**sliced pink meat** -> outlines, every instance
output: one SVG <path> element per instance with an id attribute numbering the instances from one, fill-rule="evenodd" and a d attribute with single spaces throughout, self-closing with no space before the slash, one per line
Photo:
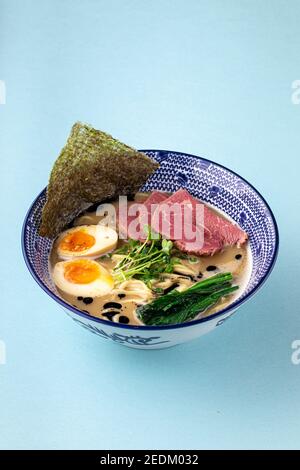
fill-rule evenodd
<path id="1" fill-rule="evenodd" d="M 165 193 L 158 191 L 154 191 L 143 203 L 144 210 L 142 214 L 138 211 L 130 212 L 138 208 L 135 202 L 128 203 L 128 212 L 122 215 L 124 217 L 118 217 L 119 231 L 127 238 L 143 240 L 147 237 L 143 227 L 150 224 L 153 230 L 166 238 L 174 241 L 176 247 L 182 251 L 200 256 L 203 255 L 212 255 L 229 245 L 241 245 L 247 241 L 247 234 L 237 226 L 219 215 L 197 199 L 190 195 L 186 189 L 181 189 L 169 196 Z M 189 216 L 187 220 L 184 216 Z"/>
<path id="2" fill-rule="evenodd" d="M 247 234 L 235 224 L 225 218 L 220 216 L 205 205 L 204 218 L 205 226 L 211 233 L 211 238 L 220 237 L 222 241 L 224 246 L 229 245 L 241 245 L 246 242 L 247 238 Z"/>
<path id="3" fill-rule="evenodd" d="M 190 226 L 194 226 L 194 214 L 195 202 L 188 192 L 186 190 L 182 189 L 167 198 L 158 205 L 152 216 L 151 225 L 154 230 L 170 240 L 181 239 L 183 235 L 184 217 L 184 210 L 189 203 L 190 213 Z"/>
<path id="4" fill-rule="evenodd" d="M 154 230 L 160 233 L 167 238 L 175 241 L 175 245 L 182 251 L 199 255 L 211 255 L 221 250 L 227 245 L 243 244 L 247 239 L 247 234 L 237 226 L 217 214 L 208 207 L 193 197 L 185 189 L 181 189 L 175 193 L 159 205 L 152 218 L 152 226 Z M 190 217 L 188 222 L 190 231 L 188 238 L 186 235 L 186 219 L 184 219 L 185 205 L 189 205 L 190 211 Z M 197 206 L 202 208 L 202 218 L 200 211 L 197 218 Z M 200 237 L 198 231 L 202 229 L 202 237 Z M 168 207 L 174 209 L 168 211 Z M 191 233 L 195 234 L 193 239 Z M 198 233 L 198 239 L 195 237 Z"/>
<path id="5" fill-rule="evenodd" d="M 133 229 L 132 222 L 133 224 L 136 219 L 138 219 L 138 214 L 134 215 L 128 215 L 129 210 L 135 203 L 135 201 L 129 201 L 131 202 L 127 202 L 127 212 L 119 209 L 117 213 L 117 223 L 119 231 L 119 237 L 123 239 L 131 238 L 135 239 L 139 239 L 140 238 L 133 235 L 135 235 L 135 231 Z M 133 233 L 130 233 L 130 227 L 132 227 L 131 232 Z"/>
<path id="6" fill-rule="evenodd" d="M 168 198 L 168 194 L 165 193 L 160 191 L 155 191 L 151 193 L 151 194 L 144 202 L 144 203 L 147 208 L 151 208 L 151 205 L 154 204 L 158 204 L 167 199 Z"/>
<path id="7" fill-rule="evenodd" d="M 119 230 L 123 238 L 130 238 L 140 240 L 145 240 L 147 236 L 146 232 L 144 230 L 144 225 L 151 225 L 151 211 L 154 211 L 158 204 L 162 202 L 164 199 L 169 198 L 167 194 L 160 191 L 153 191 L 150 195 L 143 203 L 138 203 L 134 201 L 128 203 L 128 209 L 127 214 L 123 214 L 121 218 L 118 213 L 118 222 Z M 138 210 L 138 205 L 136 204 L 141 204 L 144 208 L 143 217 Z"/>
<path id="8" fill-rule="evenodd" d="M 223 246 L 224 245 L 220 243 L 220 240 L 205 240 L 204 238 L 204 243 L 202 246 L 202 248 L 198 248 L 190 247 L 190 242 L 188 243 L 184 240 L 176 240 L 174 243 L 177 248 L 182 251 L 186 253 L 191 254 L 198 256 L 211 256 L 216 253 L 222 250 Z"/>
<path id="9" fill-rule="evenodd" d="M 147 210 L 147 215 L 139 218 L 141 226 L 142 228 L 146 225 L 152 227 L 152 222 L 151 224 L 152 217 L 158 205 L 168 198 L 167 194 L 159 191 L 155 191 L 144 201 L 144 205 Z M 147 236 L 146 232 L 144 231 L 143 239 L 145 239 Z"/>

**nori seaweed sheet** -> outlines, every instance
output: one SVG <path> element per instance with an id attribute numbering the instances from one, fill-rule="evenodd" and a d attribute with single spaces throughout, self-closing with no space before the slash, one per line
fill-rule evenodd
<path id="1" fill-rule="evenodd" d="M 133 194 L 142 186 L 150 175 L 158 168 L 159 164 L 152 160 L 146 155 L 120 142 L 107 133 L 94 129 L 88 125 L 78 122 L 73 125 L 67 142 L 54 164 L 47 189 L 47 200 L 43 209 L 41 225 L 39 229 L 40 235 L 50 238 L 54 238 L 80 213 L 94 203 L 101 202 L 122 195 Z"/>

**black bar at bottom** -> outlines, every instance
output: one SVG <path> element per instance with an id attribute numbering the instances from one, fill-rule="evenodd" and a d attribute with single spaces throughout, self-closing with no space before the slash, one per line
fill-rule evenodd
<path id="1" fill-rule="evenodd" d="M 286 462 L 287 457 L 296 458 L 296 451 L 258 451 L 254 450 L 240 451 L 228 451 L 222 450 L 218 451 L 180 450 L 117 450 L 65 450 L 53 450 L 23 451 L 25 450 L 7 451 L 0 451 L 0 463 L 23 463 L 28 462 L 33 463 L 44 463 L 48 464 L 57 463 L 81 463 L 96 466 L 110 465 L 113 466 L 120 466 L 124 468 L 136 468 L 141 466 L 154 465 L 188 465 L 192 466 L 216 462 L 220 464 L 226 462 L 257 463 L 268 462 L 275 456 L 280 461 Z"/>

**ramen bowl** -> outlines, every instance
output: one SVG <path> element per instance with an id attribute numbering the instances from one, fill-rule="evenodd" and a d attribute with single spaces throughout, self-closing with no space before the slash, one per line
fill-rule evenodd
<path id="1" fill-rule="evenodd" d="M 104 320 L 90 315 L 69 304 L 60 297 L 52 280 L 49 267 L 49 256 L 53 241 L 39 236 L 38 229 L 41 220 L 42 210 L 46 200 L 46 188 L 39 194 L 32 204 L 25 218 L 22 233 L 22 246 L 25 262 L 32 276 L 49 297 L 58 303 L 75 322 L 104 340 L 139 349 L 154 349 L 167 348 L 199 337 L 219 327 L 235 313 L 237 309 L 252 297 L 265 282 L 273 268 L 276 260 L 279 241 L 277 224 L 271 209 L 260 193 L 242 177 L 221 165 L 204 158 L 179 152 L 160 150 L 143 150 L 147 155 L 160 163 L 160 167 L 147 181 L 140 191 L 149 192 L 155 190 L 174 192 L 181 188 L 185 188 L 195 197 L 223 212 L 239 225 L 249 236 L 249 249 L 251 253 L 252 262 L 247 284 L 240 296 L 230 305 L 214 314 L 185 323 L 163 326 L 128 325 Z"/>

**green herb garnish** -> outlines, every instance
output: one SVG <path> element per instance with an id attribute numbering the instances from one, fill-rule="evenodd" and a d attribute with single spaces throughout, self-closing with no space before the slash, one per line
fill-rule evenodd
<path id="1" fill-rule="evenodd" d="M 162 273 L 173 273 L 173 267 L 175 263 L 171 256 L 171 252 L 173 245 L 171 241 L 164 239 L 158 234 L 153 237 L 153 232 L 148 231 L 147 239 L 143 242 L 130 239 L 128 242 L 114 252 L 116 253 L 125 255 L 123 259 L 115 266 L 113 274 L 116 282 L 121 282 L 129 279 L 133 277 L 143 281 L 151 288 L 151 280 L 160 278 Z"/>
<path id="2" fill-rule="evenodd" d="M 181 323 L 192 320 L 195 316 L 216 304 L 222 297 L 229 295 L 238 289 L 238 286 L 232 286 L 232 280 L 233 278 L 231 273 L 221 273 L 199 282 L 182 292 L 174 290 L 148 304 L 138 307 L 137 312 L 138 317 L 147 325 L 167 325 Z"/>
<path id="3" fill-rule="evenodd" d="M 154 293 L 156 293 L 158 295 L 163 295 L 164 293 L 164 289 L 159 287 L 153 287 L 152 289 Z"/>

